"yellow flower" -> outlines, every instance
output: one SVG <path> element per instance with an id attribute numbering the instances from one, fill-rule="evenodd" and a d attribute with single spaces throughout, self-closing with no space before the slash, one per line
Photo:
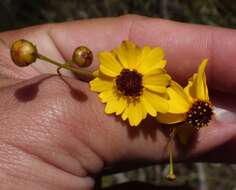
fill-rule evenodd
<path id="1" fill-rule="evenodd" d="M 99 97 L 103 103 L 106 103 L 105 109 L 105 113 L 110 114 L 115 113 L 116 115 L 120 115 L 123 120 L 129 119 L 128 120 L 131 126 L 138 126 L 142 120 L 146 118 L 147 114 L 156 117 L 158 112 L 163 113 L 167 112 L 169 108 L 166 91 L 171 79 L 169 75 L 166 72 L 164 68 L 166 64 L 166 60 L 164 60 L 164 52 L 160 47 L 152 48 L 145 46 L 142 48 L 137 47 L 134 43 L 125 40 L 119 47 L 114 49 L 110 52 L 107 51 L 99 53 L 99 57 L 100 65 L 98 71 L 94 71 L 97 73 L 97 77 L 93 80 L 90 83 L 91 90 L 99 93 Z"/>
<path id="2" fill-rule="evenodd" d="M 211 118 L 213 113 L 212 109 L 212 105 L 209 99 L 208 90 L 206 79 L 205 70 L 208 60 L 204 59 L 198 68 L 198 72 L 194 74 L 192 78 L 189 79 L 188 84 L 184 89 L 177 83 L 172 80 L 170 86 L 167 90 L 169 97 L 169 108 L 168 113 L 162 114 L 157 114 L 157 119 L 160 123 L 169 124 L 179 123 L 183 122 L 181 127 L 177 128 L 176 132 L 179 137 L 181 142 L 185 144 L 187 143 L 189 137 L 193 131 L 202 127 L 207 126 Z"/>

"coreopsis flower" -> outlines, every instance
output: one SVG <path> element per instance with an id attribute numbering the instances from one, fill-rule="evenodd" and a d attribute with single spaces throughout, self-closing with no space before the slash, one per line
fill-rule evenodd
<path id="1" fill-rule="evenodd" d="M 208 60 L 204 59 L 198 68 L 198 72 L 193 75 L 189 80 L 187 85 L 184 89 L 177 83 L 171 80 L 171 83 L 167 90 L 169 97 L 169 109 L 167 113 L 157 115 L 157 119 L 160 123 L 169 124 L 175 124 L 176 127 L 172 128 L 172 131 L 170 135 L 170 139 L 168 148 L 169 156 L 169 172 L 167 176 L 166 175 L 167 179 L 172 181 L 176 179 L 174 172 L 173 159 L 172 152 L 174 138 L 176 134 L 182 144 L 187 144 L 192 134 L 201 128 L 208 125 L 210 121 L 213 114 L 212 105 L 209 98 L 207 85 L 206 80 L 205 70 Z"/>
<path id="2" fill-rule="evenodd" d="M 169 124 L 180 123 L 176 130 L 176 133 L 182 143 L 186 144 L 192 132 L 201 128 L 208 125 L 210 121 L 213 114 L 212 105 L 209 99 L 208 90 L 206 79 L 205 70 L 208 60 L 204 59 L 198 68 L 198 72 L 194 74 L 192 78 L 190 78 L 186 87 L 183 88 L 177 83 L 171 80 L 171 84 L 167 91 L 169 98 L 169 108 L 168 113 L 158 115 L 157 118 L 160 123 Z"/>
<path id="3" fill-rule="evenodd" d="M 167 87 L 170 83 L 171 77 L 166 72 L 164 68 L 166 64 L 166 60 L 164 60 L 164 52 L 160 47 L 152 48 L 145 46 L 142 48 L 137 47 L 134 43 L 125 40 L 119 47 L 114 49 L 110 52 L 106 51 L 99 53 L 99 57 L 100 65 L 98 70 L 96 71 L 97 77 L 93 80 L 90 83 L 91 90 L 99 93 L 99 97 L 103 103 L 106 103 L 105 109 L 105 113 L 110 114 L 115 113 L 116 115 L 120 115 L 123 120 L 128 120 L 131 126 L 138 126 L 142 120 L 146 118 L 147 114 L 156 117 L 158 112 L 165 113 L 169 110 L 169 105 L 167 99 Z"/>

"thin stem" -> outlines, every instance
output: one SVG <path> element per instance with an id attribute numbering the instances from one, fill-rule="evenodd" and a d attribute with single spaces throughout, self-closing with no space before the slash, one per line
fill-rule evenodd
<path id="1" fill-rule="evenodd" d="M 171 132 L 170 136 L 170 140 L 168 145 L 169 155 L 169 172 L 167 176 L 166 177 L 168 180 L 173 181 L 177 178 L 176 177 L 174 173 L 173 157 L 173 146 L 175 134 L 175 127 Z"/>
<path id="2" fill-rule="evenodd" d="M 63 64 L 63 65 L 65 69 L 65 66 L 73 67 L 73 68 L 75 67 L 71 66 L 71 65 L 75 63 L 71 60 L 70 60 L 68 61 L 67 62 Z M 60 77 L 62 75 L 60 71 L 63 67 L 61 67 L 61 66 L 57 68 L 57 72 Z M 95 76 L 94 75 L 94 77 L 95 77 Z"/>
<path id="3" fill-rule="evenodd" d="M 58 71 L 62 68 L 66 69 L 78 74 L 78 76 L 84 78 L 89 78 L 87 79 L 91 80 L 95 77 L 94 76 L 91 72 L 83 70 L 81 70 L 78 68 L 76 68 L 72 66 L 71 65 L 66 63 L 64 64 L 57 62 L 43 55 L 39 54 L 38 53 L 38 58 L 47 62 L 55 65 L 58 66 L 57 72 Z"/>

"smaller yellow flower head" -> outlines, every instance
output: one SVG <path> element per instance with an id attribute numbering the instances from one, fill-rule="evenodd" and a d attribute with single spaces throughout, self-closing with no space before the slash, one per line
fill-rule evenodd
<path id="1" fill-rule="evenodd" d="M 189 80 L 187 85 L 184 89 L 177 83 L 171 80 L 171 84 L 167 91 L 170 99 L 168 100 L 169 104 L 169 109 L 167 113 L 163 114 L 158 114 L 157 119 L 160 123 L 169 124 L 181 123 L 182 121 L 184 126 L 189 126 L 193 128 L 198 129 L 204 126 L 207 126 L 213 114 L 212 109 L 212 105 L 209 99 L 208 90 L 206 79 L 205 70 L 208 60 L 204 59 L 198 68 L 198 72 L 193 75 Z M 179 130 L 177 130 L 177 134 L 181 130 L 181 133 L 189 133 L 188 129 L 184 128 Z"/>
<path id="2" fill-rule="evenodd" d="M 116 115 L 120 115 L 123 120 L 128 119 L 130 126 L 138 126 L 142 120 L 146 118 L 147 114 L 156 117 L 158 112 L 165 113 L 169 110 L 169 105 L 167 99 L 167 87 L 170 83 L 171 77 L 166 72 L 164 68 L 166 64 L 166 60 L 164 60 L 164 52 L 160 47 L 152 48 L 145 46 L 142 48 L 137 47 L 134 43 L 125 40 L 119 47 L 114 49 L 110 52 L 106 51 L 99 53 L 99 57 L 100 65 L 98 70 L 96 71 L 97 77 L 89 83 L 92 90 L 99 93 L 99 97 L 103 103 L 106 103 L 105 109 L 105 113 L 110 114 L 115 113 Z"/>

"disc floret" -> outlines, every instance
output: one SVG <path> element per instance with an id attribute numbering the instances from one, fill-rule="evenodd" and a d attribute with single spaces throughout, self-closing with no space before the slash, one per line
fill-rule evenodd
<path id="1" fill-rule="evenodd" d="M 187 113 L 187 117 L 186 121 L 187 123 L 195 128 L 199 129 L 205 126 L 207 126 L 210 121 L 213 114 L 212 106 L 210 102 L 202 100 L 198 100 L 193 103 L 191 108 L 190 109 Z"/>

